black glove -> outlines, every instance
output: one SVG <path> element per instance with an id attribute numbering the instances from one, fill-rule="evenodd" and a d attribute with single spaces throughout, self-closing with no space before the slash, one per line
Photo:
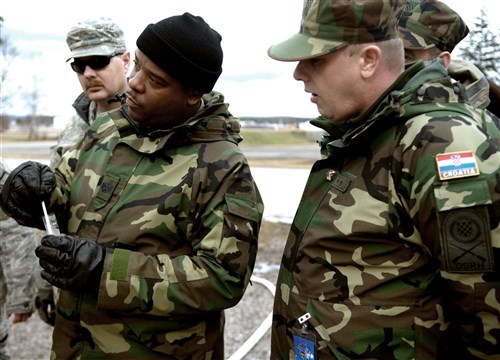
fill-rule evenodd
<path id="1" fill-rule="evenodd" d="M 44 229 L 44 225 L 42 219 L 43 214 L 41 204 L 42 201 L 49 200 L 50 196 L 56 185 L 56 181 L 55 176 L 49 166 L 33 161 L 28 161 L 18 166 L 11 172 L 3 185 L 0 204 L 5 213 L 16 220 L 19 224 Z"/>
<path id="2" fill-rule="evenodd" d="M 91 241 L 79 237 L 64 235 L 60 236 L 46 235 L 41 239 L 41 245 L 36 248 L 35 252 L 39 260 L 40 265 L 43 269 L 41 273 L 42 278 L 57 287 L 66 290 L 77 292 L 88 291 L 95 294 L 98 293 L 100 279 L 103 269 L 104 260 L 106 254 L 106 248 Z M 107 251 L 113 252 L 112 248 Z"/>
<path id="3" fill-rule="evenodd" d="M 54 295 L 53 290 L 51 285 L 50 288 L 39 289 L 37 295 L 35 299 L 35 305 L 40 318 L 46 323 L 52 326 L 56 325 L 55 324 L 55 308 Z"/>

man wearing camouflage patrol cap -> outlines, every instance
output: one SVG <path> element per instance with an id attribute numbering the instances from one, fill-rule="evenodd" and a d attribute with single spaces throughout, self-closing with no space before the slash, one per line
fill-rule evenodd
<path id="1" fill-rule="evenodd" d="M 62 235 L 45 235 L 36 251 L 42 269 L 42 277 L 61 290 L 53 335 L 52 356 L 58 359 L 224 359 L 224 310 L 238 304 L 249 283 L 256 259 L 258 235 L 263 212 L 263 204 L 247 160 L 238 145 L 242 140 L 239 121 L 230 112 L 222 94 L 212 90 L 222 72 L 223 54 L 220 35 L 200 17 L 185 13 L 163 19 L 146 27 L 136 41 L 137 48 L 125 101 L 121 108 L 98 116 L 79 144 L 66 152 L 54 171 L 40 163 L 28 162 L 15 169 L 7 179 L 2 196 L 1 206 L 20 223 L 40 227 L 40 207 L 34 206 L 44 200 L 49 211 L 57 215 Z"/>
<path id="2" fill-rule="evenodd" d="M 120 107 L 120 101 L 113 101 L 116 95 L 125 93 L 128 88 L 127 77 L 130 65 L 130 53 L 127 49 L 123 31 L 113 20 L 107 17 L 98 17 L 80 21 L 74 24 L 67 33 L 66 42 L 70 51 L 66 61 L 72 60 L 70 64 L 78 79 L 83 91 L 72 104 L 77 113 L 70 120 L 59 136 L 58 142 L 51 150 L 51 166 L 55 167 L 62 154 L 80 139 L 99 113 L 109 111 Z"/>
<path id="3" fill-rule="evenodd" d="M 399 19 L 399 29 L 404 45 L 406 61 L 442 59 L 448 70 L 449 75 L 454 79 L 461 82 L 466 88 L 468 100 L 476 107 L 485 108 L 492 111 L 494 103 L 500 102 L 500 100 L 494 91 L 490 91 L 490 86 L 495 86 L 472 62 L 452 57 L 452 51 L 467 35 L 469 30 L 461 16 L 445 3 L 437 0 L 406 0 L 405 9 Z M 498 111 L 494 115 L 498 116 Z"/>
<path id="4" fill-rule="evenodd" d="M 500 155 L 498 148 L 478 119 L 490 116 L 484 110 L 476 109 L 467 102 L 463 86 L 450 79 L 442 61 L 416 61 L 405 68 L 402 39 L 398 38 L 397 23 L 405 1 L 385 0 L 305 0 L 299 34 L 268 48 L 269 57 L 282 61 L 298 61 L 293 75 L 304 87 L 321 116 L 310 122 L 327 132 L 320 144 L 323 158 L 313 165 L 286 243 L 276 286 L 271 343 L 271 359 L 445 359 L 498 357 L 500 301 L 498 256 L 500 248 L 499 218 L 500 195 L 498 186 Z"/>
<path id="5" fill-rule="evenodd" d="M 426 60 L 430 60 L 441 55 L 444 51 L 449 55 L 460 41 L 466 37 L 469 32 L 468 27 L 458 13 L 442 2 L 437 0 L 406 0 L 405 8 L 399 19 L 399 30 L 404 43 L 405 53 L 405 58 L 409 61 L 423 58 L 423 56 L 427 56 Z M 450 59 L 445 59 L 445 65 L 448 65 Z M 428 55 L 422 55 L 423 52 Z"/>

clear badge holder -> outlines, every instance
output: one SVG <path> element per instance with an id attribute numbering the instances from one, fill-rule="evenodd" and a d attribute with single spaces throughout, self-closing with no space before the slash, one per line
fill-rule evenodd
<path id="1" fill-rule="evenodd" d="M 44 201 L 40 204 L 42 205 L 43 213 L 43 220 L 46 232 L 46 234 L 59 236 L 60 234 L 59 228 L 55 214 L 51 213 L 47 213 L 47 211 Z"/>

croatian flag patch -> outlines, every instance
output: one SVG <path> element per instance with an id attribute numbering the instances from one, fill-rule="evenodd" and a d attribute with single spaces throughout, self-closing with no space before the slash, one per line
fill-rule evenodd
<path id="1" fill-rule="evenodd" d="M 440 180 L 447 180 L 459 178 L 475 176 L 479 175 L 479 171 L 473 150 L 472 151 L 463 151 L 459 152 L 455 152 L 436 155 L 436 162 Z"/>

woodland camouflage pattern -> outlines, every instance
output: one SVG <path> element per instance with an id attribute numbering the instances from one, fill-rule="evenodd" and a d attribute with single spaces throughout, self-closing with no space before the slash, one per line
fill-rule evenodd
<path id="1" fill-rule="evenodd" d="M 442 51 L 452 52 L 456 45 L 468 35 L 469 29 L 460 16 L 456 12 L 441 1 L 431 0 L 407 0 L 405 6 L 404 10 L 399 19 L 399 30 L 402 36 L 405 48 L 412 49 L 425 49 L 437 47 Z"/>
<path id="2" fill-rule="evenodd" d="M 3 359 L 6 352 L 8 330 L 9 328 L 7 316 L 16 313 L 28 313 L 34 311 L 34 300 L 36 292 L 35 279 L 34 275 L 38 260 L 34 252 L 37 243 L 33 229 L 18 225 L 14 219 L 7 216 L 0 207 L 0 359 Z M 9 174 L 10 170 L 4 160 L 0 158 L 0 192 Z"/>
<path id="3" fill-rule="evenodd" d="M 229 112 L 221 94 L 214 92 L 204 96 L 206 106 L 184 124 L 174 129 L 139 135 L 120 109 L 98 117 L 87 132 L 82 143 L 66 152 L 56 170 L 58 185 L 52 196 L 51 208 L 58 216 L 62 232 L 93 240 L 109 249 L 105 262 L 98 296 L 61 291 L 57 308 L 57 316 L 53 336 L 53 359 L 86 358 L 135 359 L 223 359 L 223 345 L 224 310 L 237 304 L 243 295 L 253 270 L 257 249 L 257 237 L 263 213 L 263 203 L 246 160 L 237 145 L 241 140 L 239 123 Z"/>
<path id="4" fill-rule="evenodd" d="M 272 359 L 295 359 L 291 329 L 300 329 L 298 318 L 308 312 L 312 316 L 307 325 L 316 335 L 319 359 L 430 359 L 498 358 L 500 354 L 500 233 L 499 222 L 500 208 L 498 131 L 498 119 L 465 103 L 463 86 L 450 82 L 441 60 L 428 63 L 414 62 L 377 103 L 360 117 L 341 124 L 320 118 L 311 122 L 328 132 L 322 143 L 323 158 L 314 164 L 286 243 L 276 288 L 272 333 Z M 480 175 L 443 181 L 439 180 L 435 157 L 440 154 L 468 150 L 474 152 Z M 496 127 L 495 139 L 488 137 L 481 126 L 484 122 Z"/>
<path id="5" fill-rule="evenodd" d="M 458 81 L 464 85 L 466 89 L 467 97 L 470 103 L 475 107 L 486 109 L 491 101 L 489 97 L 489 85 L 488 80 L 485 76 L 472 62 L 456 58 L 452 58 L 451 62 L 447 69 L 451 78 Z"/>
<path id="6" fill-rule="evenodd" d="M 335 1 L 331 0 L 304 0 L 303 10 L 300 31 L 289 39 L 273 46 L 268 51 L 268 55 L 276 60 L 293 61 L 308 58 L 335 51 L 348 44 L 358 44 L 382 41 L 398 37 L 397 24 L 397 19 L 403 8 L 404 0 L 378 1 L 366 0 Z"/>

